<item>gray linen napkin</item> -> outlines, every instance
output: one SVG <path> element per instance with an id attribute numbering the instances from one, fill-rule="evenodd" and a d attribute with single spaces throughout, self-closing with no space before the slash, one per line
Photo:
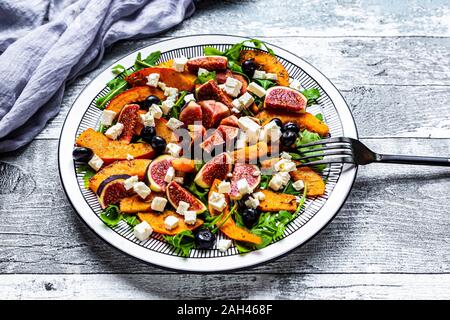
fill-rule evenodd
<path id="1" fill-rule="evenodd" d="M 0 52 L 4 51 L 0 56 L 0 153 L 15 150 L 28 143 L 43 129 L 48 120 L 58 114 L 66 83 L 79 75 L 96 67 L 102 58 L 106 48 L 118 40 L 136 38 L 158 34 L 178 24 L 193 13 L 195 8 L 192 0 L 28 0 L 24 1 L 2 0 L 0 4 Z"/>

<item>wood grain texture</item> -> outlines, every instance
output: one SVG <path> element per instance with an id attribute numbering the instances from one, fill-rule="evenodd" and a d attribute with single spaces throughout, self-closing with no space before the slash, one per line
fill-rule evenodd
<path id="1" fill-rule="evenodd" d="M 396 299 L 400 297 L 407 299 L 449 299 L 450 275 L 353 274 L 349 275 L 335 274 L 302 274 L 295 277 L 288 275 L 260 274 L 252 275 L 185 275 L 177 281 L 177 285 L 166 285 L 174 282 L 174 275 L 153 275 L 105 274 L 101 275 L 0 275 L 0 299 L 137 299 L 256 299 L 327 299 Z"/>
<path id="2" fill-rule="evenodd" d="M 429 273 L 450 272 L 450 257 L 448 249 L 450 238 L 450 193 L 450 168 L 416 167 L 374 164 L 360 168 L 354 188 L 344 207 L 333 222 L 309 243 L 283 258 L 246 272 L 304 273 L 355 272 L 408 272 Z M 4 273 L 64 273 L 131 272 L 152 273 L 161 271 L 130 258 L 107 245 L 82 223 L 68 202 L 59 182 L 56 157 L 57 141 L 49 140 L 36 140 L 24 151 L 12 154 L 0 160 L 0 168 L 13 164 L 23 177 L 29 177 L 31 184 L 22 184 L 12 192 L 0 194 L 0 214 L 2 221 L 0 228 L 0 269 Z M 364 141 L 376 151 L 418 154 L 450 155 L 450 139 L 370 139 Z"/>

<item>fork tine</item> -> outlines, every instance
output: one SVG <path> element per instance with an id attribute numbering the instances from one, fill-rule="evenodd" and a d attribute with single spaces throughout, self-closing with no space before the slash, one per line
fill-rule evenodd
<path id="1" fill-rule="evenodd" d="M 354 159 L 352 157 L 346 156 L 342 156 L 344 157 L 333 157 L 321 160 L 313 161 L 305 163 L 301 163 L 298 165 L 296 166 L 300 167 L 307 166 L 312 166 L 324 164 L 339 163 L 355 163 Z"/>
<path id="2" fill-rule="evenodd" d="M 315 148 L 303 151 L 295 152 L 300 155 L 309 153 L 322 151 L 339 149 L 346 150 L 351 150 L 350 144 L 342 143 L 340 144 L 336 143 L 334 144 L 328 145 L 324 147 L 320 148 Z M 300 149 L 304 146 L 300 146 L 299 149 Z"/>
<path id="3" fill-rule="evenodd" d="M 339 143 L 337 142 L 343 143 L 347 143 L 351 144 L 351 142 L 350 138 L 344 137 L 335 137 L 333 138 L 323 139 L 299 146 L 302 147 L 308 147 L 318 145 L 333 143 Z"/>
<path id="4" fill-rule="evenodd" d="M 341 156 L 347 155 L 352 157 L 353 156 L 353 152 L 351 150 L 347 149 L 348 150 L 332 150 L 328 152 L 327 151 L 318 153 L 319 154 L 312 154 L 305 156 L 302 157 L 298 159 L 296 159 L 296 161 L 300 161 L 309 159 L 314 158 L 326 156 L 338 156 L 343 155 Z"/>

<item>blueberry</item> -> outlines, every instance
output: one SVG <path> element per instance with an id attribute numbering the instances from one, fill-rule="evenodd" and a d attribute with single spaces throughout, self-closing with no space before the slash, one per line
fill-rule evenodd
<path id="1" fill-rule="evenodd" d="M 242 216 L 244 224 L 247 228 L 251 228 L 258 220 L 260 215 L 260 212 L 256 209 L 250 208 L 248 208 L 243 211 Z"/>
<path id="2" fill-rule="evenodd" d="M 283 147 L 288 147 L 292 146 L 295 142 L 297 138 L 297 134 L 295 132 L 291 131 L 286 131 L 284 132 L 283 132 L 280 140 Z"/>
<path id="3" fill-rule="evenodd" d="M 209 229 L 201 229 L 196 233 L 195 237 L 195 241 L 198 249 L 211 249 L 214 245 L 216 237 L 215 236 Z"/>
<path id="4" fill-rule="evenodd" d="M 278 118 L 274 118 L 269 122 L 275 122 L 276 125 L 281 128 L 283 127 L 282 121 Z"/>
<path id="5" fill-rule="evenodd" d="M 154 95 L 149 95 L 144 101 L 144 106 L 146 109 L 150 108 L 152 104 L 157 104 L 158 106 L 161 102 L 161 101 L 158 97 Z"/>
<path id="6" fill-rule="evenodd" d="M 241 67 L 244 73 L 250 78 L 252 78 L 256 69 L 256 65 L 253 59 L 248 59 L 250 60 L 246 60 L 242 63 Z"/>
<path id="7" fill-rule="evenodd" d="M 159 136 L 154 136 L 151 140 L 150 144 L 155 151 L 156 153 L 160 154 L 164 152 L 166 148 L 167 144 L 165 139 Z"/>
<path id="8" fill-rule="evenodd" d="M 282 132 L 289 131 L 291 131 L 297 134 L 300 130 L 299 126 L 296 123 L 292 122 L 287 122 L 282 128 Z"/>
<path id="9" fill-rule="evenodd" d="M 152 139 L 156 134 L 156 130 L 155 127 L 151 126 L 147 126 L 143 128 L 141 132 L 141 137 L 145 142 L 150 143 L 151 143 Z"/>
<path id="10" fill-rule="evenodd" d="M 94 154 L 92 150 L 88 148 L 78 147 L 73 149 L 73 159 L 76 161 L 84 162 L 86 163 L 90 161 Z"/>

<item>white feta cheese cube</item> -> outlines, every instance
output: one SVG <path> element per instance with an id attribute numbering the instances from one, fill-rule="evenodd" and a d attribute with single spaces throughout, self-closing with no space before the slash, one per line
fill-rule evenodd
<path id="1" fill-rule="evenodd" d="M 151 189 L 143 182 L 138 182 L 133 185 L 133 191 L 135 192 L 143 199 L 147 198 L 147 196 L 151 193 Z"/>
<path id="2" fill-rule="evenodd" d="M 259 140 L 262 141 L 267 142 L 271 141 L 274 142 L 279 140 L 282 134 L 281 129 L 274 121 L 271 121 L 265 125 L 262 129 L 260 133 Z"/>
<path id="3" fill-rule="evenodd" d="M 133 188 L 134 186 L 138 181 L 138 176 L 136 175 L 134 176 L 132 176 L 124 181 L 124 186 L 127 191 Z"/>
<path id="4" fill-rule="evenodd" d="M 119 123 L 117 123 L 109 128 L 108 129 L 105 133 L 106 134 L 104 135 L 113 140 L 116 140 L 121 134 L 123 130 L 124 126 L 123 124 L 118 122 Z"/>
<path id="5" fill-rule="evenodd" d="M 229 194 L 231 191 L 231 183 L 226 181 L 221 181 L 218 186 L 218 192 L 224 194 Z"/>
<path id="6" fill-rule="evenodd" d="M 251 197 L 250 197 L 245 201 L 245 205 L 249 208 L 251 208 L 256 209 L 259 205 L 260 203 L 258 199 Z"/>
<path id="7" fill-rule="evenodd" d="M 242 108 L 242 107 L 241 103 L 239 99 L 234 99 L 231 104 L 232 104 L 233 108 L 238 110 L 239 112 Z"/>
<path id="8" fill-rule="evenodd" d="M 160 197 L 156 196 L 152 201 L 151 205 L 151 209 L 156 211 L 163 212 L 165 207 L 167 203 L 167 199 L 163 198 L 164 197 Z"/>
<path id="9" fill-rule="evenodd" d="M 170 118 L 166 125 L 169 128 L 173 131 L 179 128 L 185 124 L 183 122 L 178 120 L 178 119 L 171 117 L 173 118 Z"/>
<path id="10" fill-rule="evenodd" d="M 279 161 L 274 164 L 274 169 L 279 172 L 288 172 L 295 171 L 296 169 L 296 165 L 293 161 L 285 159 L 280 159 Z"/>
<path id="11" fill-rule="evenodd" d="M 111 126 L 113 121 L 115 118 L 117 114 L 117 113 L 111 110 L 103 110 L 101 118 L 101 124 L 107 126 Z"/>
<path id="12" fill-rule="evenodd" d="M 235 144 L 235 148 L 237 149 L 241 149 L 247 146 L 247 138 L 244 132 L 240 132 Z"/>
<path id="13" fill-rule="evenodd" d="M 195 96 L 194 98 L 194 94 L 189 94 L 185 96 L 184 99 L 185 102 L 188 103 L 191 101 L 196 101 Z"/>
<path id="14" fill-rule="evenodd" d="M 300 82 L 297 80 L 296 79 L 292 79 L 291 84 L 290 82 L 289 87 L 295 90 L 300 91 L 304 90 L 303 86 L 301 86 Z"/>
<path id="15" fill-rule="evenodd" d="M 237 181 L 237 187 L 240 194 L 243 195 L 247 194 L 252 192 L 252 191 L 249 185 L 247 180 L 244 178 Z"/>
<path id="16" fill-rule="evenodd" d="M 170 183 L 173 179 L 175 175 L 175 169 L 173 167 L 169 167 L 164 178 L 164 181 L 168 183 Z"/>
<path id="17" fill-rule="evenodd" d="M 174 181 L 178 183 L 179 184 L 183 184 L 184 182 L 184 178 L 182 177 L 174 177 L 173 180 Z"/>
<path id="18" fill-rule="evenodd" d="M 217 192 L 212 192 L 211 197 L 210 195 L 209 200 L 208 202 L 214 210 L 221 212 L 223 211 L 223 210 L 227 205 L 224 194 L 221 194 Z"/>
<path id="19" fill-rule="evenodd" d="M 248 85 L 247 90 L 248 91 L 254 94 L 260 98 L 261 98 L 266 95 L 266 90 L 262 87 L 256 83 L 254 82 L 252 82 Z"/>
<path id="20" fill-rule="evenodd" d="M 126 156 L 127 160 L 129 160 L 130 161 L 134 159 L 134 156 L 130 155 L 132 154 L 127 154 L 127 158 Z"/>
<path id="21" fill-rule="evenodd" d="M 244 132 L 249 131 L 258 131 L 261 127 L 254 121 L 249 117 L 245 116 L 244 117 L 240 117 L 238 120 L 238 124 L 239 126 Z"/>
<path id="22" fill-rule="evenodd" d="M 175 58 L 173 61 L 173 69 L 178 72 L 183 72 L 186 64 L 188 61 L 188 59 L 186 57 L 182 56 L 181 57 Z"/>
<path id="23" fill-rule="evenodd" d="M 265 71 L 255 70 L 253 77 L 253 79 L 265 79 L 266 73 Z"/>
<path id="24" fill-rule="evenodd" d="M 171 230 L 177 227 L 179 222 L 179 219 L 177 217 L 170 215 L 171 216 L 167 216 L 164 221 L 165 228 L 168 230 Z"/>
<path id="25" fill-rule="evenodd" d="M 228 94 L 233 97 L 237 97 L 239 94 L 242 87 L 242 83 L 238 80 L 231 77 L 227 77 L 226 81 L 222 87 L 224 91 Z"/>
<path id="26" fill-rule="evenodd" d="M 242 108 L 246 108 L 250 106 L 254 101 L 254 99 L 252 95 L 250 93 L 246 92 L 241 96 L 240 95 L 239 99 L 238 99 L 240 103 Z"/>
<path id="27" fill-rule="evenodd" d="M 92 158 L 89 160 L 88 165 L 96 171 L 100 170 L 100 169 L 104 163 L 102 159 L 95 154 L 94 154 Z"/>
<path id="28" fill-rule="evenodd" d="M 226 92 L 226 93 L 232 97 L 236 97 L 238 96 L 240 92 L 240 88 L 236 87 L 231 87 L 224 85 L 220 87 Z"/>
<path id="29" fill-rule="evenodd" d="M 231 113 L 232 112 L 236 114 L 240 114 L 238 113 L 242 112 L 238 109 L 234 107 L 231 109 Z"/>
<path id="30" fill-rule="evenodd" d="M 304 189 L 304 184 L 303 180 L 298 180 L 291 185 L 293 186 L 295 190 L 299 191 L 303 189 Z"/>
<path id="31" fill-rule="evenodd" d="M 141 119 L 142 122 L 144 126 L 150 126 L 154 127 L 155 125 L 155 123 L 153 115 L 150 111 L 148 112 L 140 115 Z"/>
<path id="32" fill-rule="evenodd" d="M 147 76 L 147 85 L 156 88 L 158 86 L 159 82 L 160 75 L 157 73 L 152 73 Z"/>
<path id="33" fill-rule="evenodd" d="M 269 187 L 275 191 L 277 191 L 282 187 L 283 183 L 283 181 L 281 177 L 277 174 L 276 174 L 274 175 L 273 175 L 268 185 Z"/>
<path id="34" fill-rule="evenodd" d="M 167 96 L 174 96 L 178 95 L 178 89 L 176 88 L 170 87 L 166 87 L 164 91 L 164 95 Z"/>
<path id="35" fill-rule="evenodd" d="M 197 218 L 196 212 L 194 211 L 186 211 L 184 214 L 184 222 L 189 225 L 195 225 Z"/>
<path id="36" fill-rule="evenodd" d="M 232 241 L 229 239 L 222 239 L 217 242 L 217 247 L 220 252 L 225 252 L 231 247 Z"/>
<path id="37" fill-rule="evenodd" d="M 162 117 L 163 113 L 159 105 L 153 103 L 149 109 L 149 113 L 152 115 L 154 119 L 160 119 Z"/>
<path id="38" fill-rule="evenodd" d="M 184 201 L 179 201 L 177 210 L 176 211 L 178 214 L 183 215 L 188 211 L 190 205 L 188 205 L 190 204 Z"/>
<path id="39" fill-rule="evenodd" d="M 278 79 L 277 74 L 273 73 L 266 73 L 265 75 L 265 79 L 268 80 L 276 81 Z"/>
<path id="40" fill-rule="evenodd" d="M 292 157 L 288 152 L 282 151 L 284 152 L 281 152 L 280 156 L 282 159 L 291 160 L 292 158 Z"/>
<path id="41" fill-rule="evenodd" d="M 180 146 L 174 143 L 168 143 L 166 146 L 166 152 L 172 156 L 174 157 L 178 157 L 182 149 Z"/>
<path id="42" fill-rule="evenodd" d="M 167 99 L 163 101 L 161 105 L 161 109 L 163 113 L 163 114 L 167 115 L 170 111 L 174 105 L 175 103 L 174 101 L 170 99 Z"/>
<path id="43" fill-rule="evenodd" d="M 278 175 L 280 178 L 282 182 L 283 186 L 287 185 L 290 180 L 290 178 L 291 178 L 289 173 L 287 172 L 279 172 L 275 175 Z"/>
<path id="44" fill-rule="evenodd" d="M 158 82 L 158 87 L 163 91 L 165 91 L 167 87 L 165 83 L 161 82 Z"/>
<path id="45" fill-rule="evenodd" d="M 263 192 L 259 191 L 253 194 L 253 196 L 254 198 L 259 200 L 260 201 L 266 200 L 265 199 L 265 194 Z"/>
<path id="46" fill-rule="evenodd" d="M 140 223 L 133 228 L 133 232 L 135 236 L 138 240 L 143 241 L 147 240 L 153 232 L 153 230 L 151 226 L 149 225 L 147 221 L 144 221 Z"/>
<path id="47" fill-rule="evenodd" d="M 257 143 L 259 139 L 260 133 L 260 128 L 259 128 L 255 130 L 253 130 L 253 129 L 245 131 L 246 139 L 249 145 L 253 145 Z"/>
<path id="48" fill-rule="evenodd" d="M 198 71 L 197 75 L 199 76 L 206 75 L 210 72 L 208 70 L 203 68 L 199 68 Z"/>
<path id="49" fill-rule="evenodd" d="M 240 90 L 242 87 L 242 82 L 232 77 L 227 77 L 225 84 L 226 86 L 233 87 L 238 87 Z"/>

